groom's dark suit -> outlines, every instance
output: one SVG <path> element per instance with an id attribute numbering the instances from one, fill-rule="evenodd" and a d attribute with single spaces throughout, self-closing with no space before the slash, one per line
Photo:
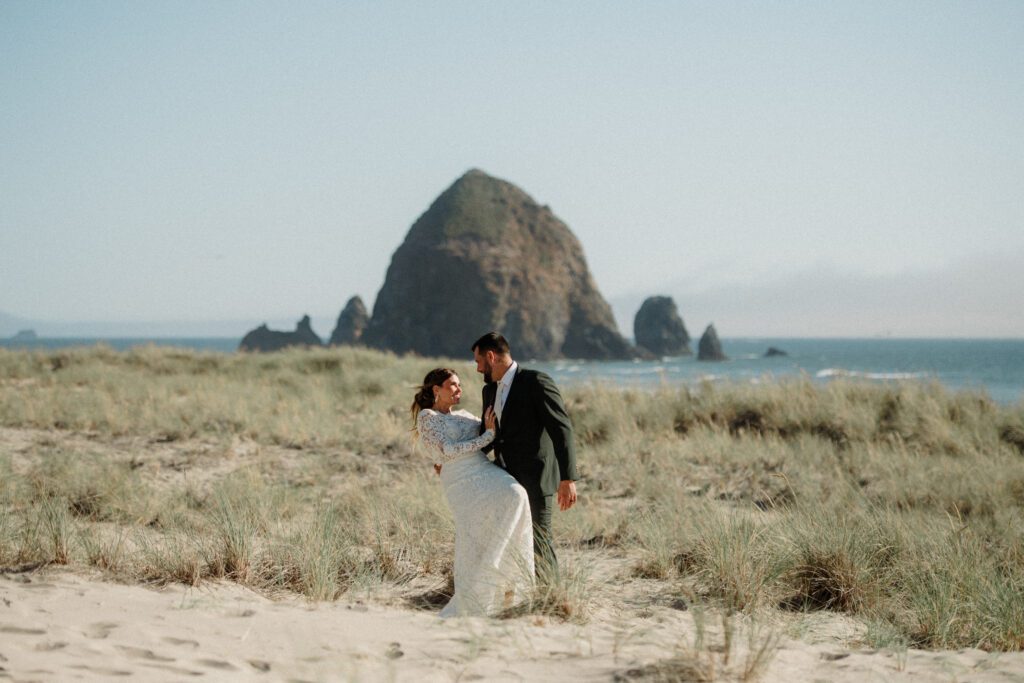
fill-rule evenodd
<path id="1" fill-rule="evenodd" d="M 551 541 L 551 517 L 555 494 L 561 480 L 577 480 L 572 426 L 559 391 L 550 376 L 544 373 L 518 367 L 507 395 L 494 440 L 491 445 L 496 455 L 495 462 L 502 465 L 527 490 L 534 527 L 534 549 L 538 561 L 545 560 L 554 571 L 557 565 Z M 487 383 L 483 390 L 483 407 L 494 407 L 498 383 Z"/>

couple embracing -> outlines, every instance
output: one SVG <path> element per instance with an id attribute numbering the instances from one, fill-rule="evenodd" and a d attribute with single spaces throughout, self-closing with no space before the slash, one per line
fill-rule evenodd
<path id="1" fill-rule="evenodd" d="M 551 535 L 551 520 L 554 504 L 567 511 L 576 501 L 576 464 L 571 423 L 556 385 L 547 374 L 519 367 L 512 357 L 507 339 L 491 331 L 471 346 L 478 370 L 484 377 L 482 421 L 467 411 L 455 409 L 461 398 L 461 384 L 454 370 L 440 367 L 427 374 L 411 405 L 420 439 L 431 450 L 455 521 L 454 595 L 441 612 L 441 617 L 495 614 L 522 597 L 536 575 L 547 581 L 558 571 Z M 493 464 L 485 454 L 493 451 Z"/>

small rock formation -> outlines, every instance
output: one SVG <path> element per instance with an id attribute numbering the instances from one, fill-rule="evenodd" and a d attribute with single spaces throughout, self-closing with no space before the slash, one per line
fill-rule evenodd
<path id="1" fill-rule="evenodd" d="M 515 185 L 472 169 L 441 194 L 414 224 L 394 254 L 363 340 L 366 345 L 400 353 L 413 352 L 423 355 L 467 358 L 472 342 L 487 331 L 496 330 L 508 337 L 515 356 L 523 360 L 565 357 L 585 359 L 611 359 L 632 357 L 631 347 L 617 330 L 610 306 L 600 294 L 586 264 L 581 244 L 565 224 Z"/>
<path id="2" fill-rule="evenodd" d="M 332 346 L 337 345 L 352 345 L 359 344 L 363 334 L 369 322 L 369 317 L 366 307 L 359 296 L 353 296 L 346 304 L 340 314 L 335 328 L 328 343 Z"/>
<path id="3" fill-rule="evenodd" d="M 21 342 L 34 341 L 38 339 L 38 337 L 35 331 L 31 329 L 26 329 L 19 331 L 9 339 L 12 341 Z"/>
<path id="4" fill-rule="evenodd" d="M 312 329 L 309 315 L 305 315 L 297 324 L 295 331 L 289 332 L 270 330 L 265 323 L 244 336 L 239 346 L 239 351 L 251 351 L 266 352 L 279 350 L 291 346 L 323 346 L 322 342 Z"/>
<path id="5" fill-rule="evenodd" d="M 698 343 L 698 355 L 697 359 L 700 361 L 723 361 L 728 359 L 724 353 L 714 325 L 710 324 L 705 331 Z"/>
<path id="6" fill-rule="evenodd" d="M 776 347 L 769 347 L 769 349 L 765 352 L 764 357 L 781 357 L 788 356 L 787 352 Z"/>
<path id="7" fill-rule="evenodd" d="M 634 337 L 637 345 L 649 351 L 656 356 L 667 356 L 688 355 L 692 353 L 689 347 L 690 337 L 671 297 L 661 296 L 653 296 L 646 299 L 634 318 Z"/>

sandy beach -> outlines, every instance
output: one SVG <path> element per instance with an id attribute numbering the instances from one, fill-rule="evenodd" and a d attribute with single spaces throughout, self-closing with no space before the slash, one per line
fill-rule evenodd
<path id="1" fill-rule="evenodd" d="M 535 616 L 506 620 L 472 618 L 441 621 L 434 614 L 401 606 L 401 597 L 370 599 L 348 598 L 332 603 L 311 604 L 295 597 L 273 600 L 231 583 L 217 583 L 194 588 L 177 585 L 155 588 L 114 583 L 81 572 L 47 569 L 0 576 L 0 677 L 16 681 L 107 680 L 117 678 L 145 681 L 181 680 L 204 677 L 209 680 L 364 681 L 428 681 L 685 680 L 687 662 L 710 662 L 714 680 L 742 680 L 749 657 L 747 642 L 740 634 L 728 663 L 715 634 L 704 651 L 693 650 L 694 620 L 690 613 L 652 602 L 640 617 L 624 604 L 606 603 L 587 624 L 572 624 Z M 854 626 L 838 617 L 825 618 L 802 639 L 781 638 L 760 674 L 765 681 L 1024 681 L 1024 653 L 992 654 L 973 649 L 947 652 L 852 650 L 842 644 Z"/>

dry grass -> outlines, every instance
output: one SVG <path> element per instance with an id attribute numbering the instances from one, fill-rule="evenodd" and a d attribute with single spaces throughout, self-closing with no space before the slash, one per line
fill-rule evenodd
<path id="1" fill-rule="evenodd" d="M 753 681 L 759 679 L 775 655 L 779 642 L 778 634 L 753 620 L 742 620 L 729 611 L 719 613 L 719 623 L 710 625 L 707 615 L 699 611 L 694 614 L 694 637 L 692 642 L 680 642 L 670 656 L 643 666 L 617 672 L 613 679 L 618 683 L 637 681 L 645 683 L 691 683 L 721 681 Z"/>
<path id="2" fill-rule="evenodd" d="M 791 382 L 640 391 L 588 385 L 565 392 L 579 439 L 582 500 L 574 514 L 556 516 L 556 539 L 584 553 L 610 553 L 631 559 L 635 576 L 723 613 L 835 611 L 861 619 L 873 644 L 1020 650 L 1024 643 L 1024 405 L 1000 406 L 978 393 L 951 393 L 936 385 Z M 439 487 L 409 435 L 410 386 L 439 361 L 342 348 L 257 355 L 198 353 L 149 347 L 121 353 L 102 348 L 48 352 L 0 351 L 0 427 L 14 429 L 0 454 L 0 567 L 14 568 L 49 563 L 99 567 L 125 580 L 196 583 L 223 577 L 267 592 L 292 591 L 320 601 L 375 587 L 450 583 L 453 526 Z M 594 609 L 595 579 L 583 562 L 531 598 L 524 611 L 581 620 Z M 468 410 L 479 410 L 479 379 L 469 363 L 459 363 Z"/>

